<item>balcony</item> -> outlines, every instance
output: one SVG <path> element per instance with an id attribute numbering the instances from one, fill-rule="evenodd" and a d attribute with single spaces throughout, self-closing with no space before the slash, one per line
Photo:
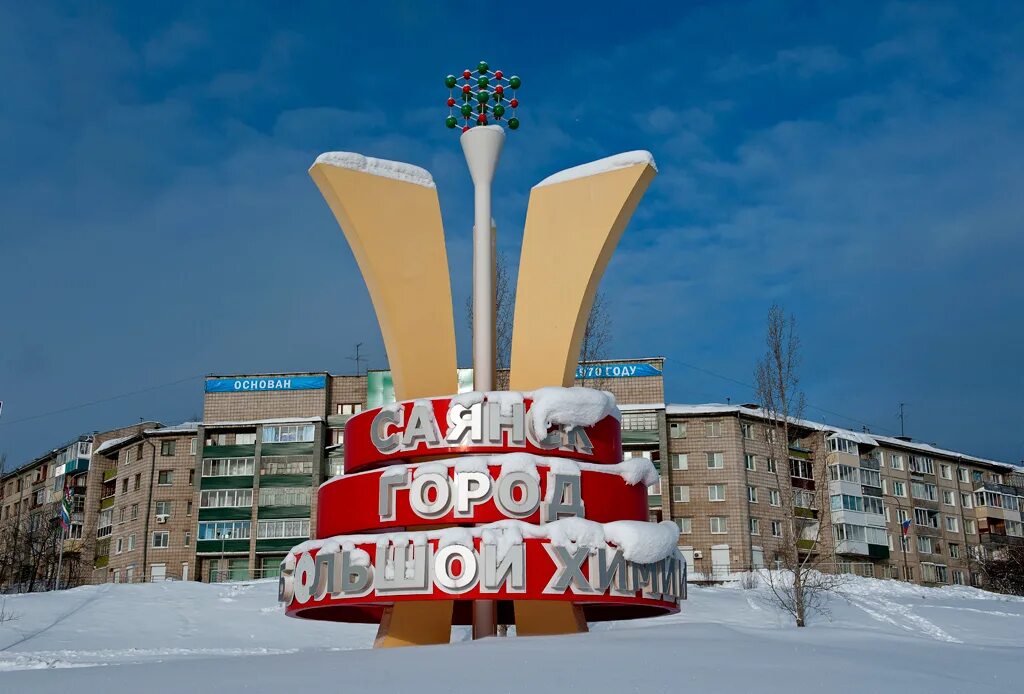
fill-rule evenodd
<path id="1" fill-rule="evenodd" d="M 115 503 L 115 496 L 111 495 L 101 499 L 100 504 L 100 510 L 102 511 L 113 507 Z"/>
<path id="2" fill-rule="evenodd" d="M 118 469 L 116 467 L 114 468 L 103 472 L 103 482 L 106 483 L 116 477 L 118 473 Z"/>

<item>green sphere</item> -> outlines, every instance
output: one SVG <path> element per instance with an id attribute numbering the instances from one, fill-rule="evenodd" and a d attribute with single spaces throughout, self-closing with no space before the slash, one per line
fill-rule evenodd
<path id="1" fill-rule="evenodd" d="M 484 61 L 480 61 L 478 65 L 478 72 L 482 75 L 487 73 L 489 68 L 488 64 Z"/>
<path id="2" fill-rule="evenodd" d="M 485 76 L 480 76 L 477 81 L 478 87 L 482 88 L 486 88 L 489 84 L 489 79 Z"/>
<path id="3" fill-rule="evenodd" d="M 457 124 L 457 120 L 455 116 L 449 115 L 445 121 L 446 127 L 450 129 L 455 128 Z"/>
<path id="4" fill-rule="evenodd" d="M 477 95 L 477 101 L 482 104 L 487 102 L 489 100 L 490 96 L 489 92 L 485 90 L 480 90 Z"/>
<path id="5" fill-rule="evenodd" d="M 519 125 L 519 119 L 514 117 L 508 119 L 508 127 L 512 130 L 518 129 Z"/>
<path id="6" fill-rule="evenodd" d="M 462 92 L 461 94 L 462 98 L 462 101 L 467 103 L 471 101 L 472 99 L 472 94 L 467 92 Z"/>
<path id="7" fill-rule="evenodd" d="M 495 116 L 500 118 L 505 112 L 505 108 L 502 104 L 498 104 L 493 107 L 493 112 Z"/>
<path id="8" fill-rule="evenodd" d="M 517 76 L 513 76 L 509 78 L 509 84 L 511 88 L 516 89 L 520 88 L 521 84 L 521 79 Z"/>
<path id="9" fill-rule="evenodd" d="M 473 109 L 472 105 L 468 103 L 464 103 L 461 107 L 460 111 L 463 116 L 468 117 L 473 114 Z"/>
<path id="10" fill-rule="evenodd" d="M 503 95 L 493 91 L 492 96 L 492 100 L 496 102 L 496 103 L 500 103 L 503 99 Z"/>
<path id="11" fill-rule="evenodd" d="M 446 87 L 450 88 L 454 88 L 457 84 L 457 80 L 454 75 L 448 74 L 445 79 L 445 83 Z"/>

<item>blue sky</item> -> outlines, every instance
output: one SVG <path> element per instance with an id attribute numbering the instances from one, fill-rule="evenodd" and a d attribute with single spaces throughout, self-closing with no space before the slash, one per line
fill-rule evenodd
<path id="1" fill-rule="evenodd" d="M 350 373 L 353 343 L 363 342 L 373 368 L 386 365 L 375 319 L 350 251 L 306 171 L 318 152 L 340 149 L 417 163 L 433 172 L 444 212 L 463 363 L 471 361 L 462 304 L 469 289 L 471 189 L 456 135 L 444 128 L 444 76 L 483 59 L 523 78 L 520 132 L 510 134 L 497 180 L 495 211 L 502 249 L 515 258 L 530 186 L 554 171 L 616 152 L 649 148 L 661 169 L 630 225 L 603 284 L 615 330 L 611 355 L 665 355 L 669 401 L 746 401 L 771 302 L 796 315 L 804 347 L 803 380 L 813 418 L 883 433 L 898 432 L 897 403 L 906 401 L 907 433 L 923 440 L 1017 463 L 1023 457 L 1024 329 L 1024 195 L 1024 5 L 1017 3 L 812 3 L 764 2 L 563 7 L 560 3 L 209 3 L 2 3 L 0 9 L 0 285 L 4 315 L 0 325 L 0 450 L 16 465 L 81 432 L 152 418 L 173 423 L 201 412 L 201 375 L 212 372 L 315 370 Z"/>

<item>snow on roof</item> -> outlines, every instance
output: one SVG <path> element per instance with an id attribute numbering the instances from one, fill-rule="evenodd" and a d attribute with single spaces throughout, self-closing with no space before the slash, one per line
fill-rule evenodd
<path id="1" fill-rule="evenodd" d="M 325 152 L 317 157 L 313 165 L 323 164 L 345 169 L 361 172 L 414 184 L 429 188 L 436 188 L 431 174 L 423 168 L 407 163 L 369 157 L 354 152 Z"/>
<path id="2" fill-rule="evenodd" d="M 143 432 L 147 435 L 157 435 L 183 433 L 196 432 L 201 422 L 188 421 L 175 425 L 152 429 L 147 429 Z"/>
<path id="3" fill-rule="evenodd" d="M 640 164 L 648 164 L 657 170 L 653 155 L 647 150 L 636 150 L 618 154 L 574 167 L 560 171 L 544 179 L 533 188 L 536 188 L 566 182 Z"/>
<path id="4" fill-rule="evenodd" d="M 205 428 L 222 428 L 252 426 L 272 424 L 285 424 L 306 423 L 319 422 L 323 421 L 323 417 L 319 416 L 311 416 L 307 417 L 291 417 L 241 421 L 226 421 L 206 422 L 203 424 Z"/>
<path id="5" fill-rule="evenodd" d="M 112 448 L 116 447 L 134 437 L 134 434 L 128 436 L 115 438 L 105 441 L 93 450 L 93 454 L 100 454 Z"/>
<path id="6" fill-rule="evenodd" d="M 1011 464 L 983 458 L 955 451 L 939 448 L 922 442 L 906 441 L 898 438 L 855 431 L 810 420 L 792 419 L 793 424 L 811 429 L 826 432 L 831 432 L 865 445 L 874 446 L 882 445 L 919 451 L 949 458 L 959 457 L 972 462 L 992 465 L 1015 470 L 1019 468 Z M 768 419 L 768 413 L 763 408 L 713 403 L 705 404 L 665 404 L 666 414 L 673 415 L 699 415 L 740 413 L 762 419 Z"/>

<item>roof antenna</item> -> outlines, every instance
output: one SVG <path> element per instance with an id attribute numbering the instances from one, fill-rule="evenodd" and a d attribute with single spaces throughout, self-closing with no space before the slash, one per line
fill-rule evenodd
<path id="1" fill-rule="evenodd" d="M 361 363 L 367 361 L 366 357 L 361 356 L 361 347 L 362 343 L 357 343 L 355 346 L 355 355 L 351 357 L 347 357 L 347 359 L 356 362 L 356 375 L 361 377 L 362 373 Z"/>
<path id="2" fill-rule="evenodd" d="M 904 418 L 904 407 L 905 403 L 901 402 L 899 405 L 899 412 L 898 417 L 900 421 L 901 429 L 901 437 L 905 437 L 905 432 L 904 428 L 905 423 Z"/>

